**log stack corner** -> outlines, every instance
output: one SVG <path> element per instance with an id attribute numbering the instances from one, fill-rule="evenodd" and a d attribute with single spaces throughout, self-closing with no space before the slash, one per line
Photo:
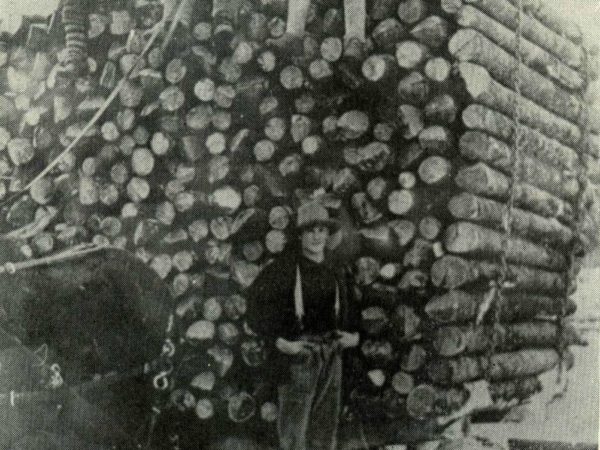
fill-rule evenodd
<path id="1" fill-rule="evenodd" d="M 367 11 L 367 43 L 344 42 L 344 14 L 341 0 L 312 1 L 305 34 L 293 47 L 285 40 L 287 2 L 280 0 L 233 2 L 188 2 L 167 46 L 164 34 L 144 53 L 152 28 L 169 9 L 151 0 L 113 9 L 104 1 L 87 18 L 87 75 L 69 79 L 59 68 L 69 58 L 58 14 L 50 23 L 35 23 L 0 41 L 0 195 L 3 199 L 2 232 L 22 240 L 24 253 L 35 258 L 86 241 L 129 249 L 168 283 L 175 298 L 182 360 L 168 404 L 174 410 L 195 412 L 199 423 L 216 416 L 236 422 L 276 420 L 276 408 L 259 375 L 266 356 L 262 341 L 243 322 L 247 308 L 244 293 L 263 267 L 289 247 L 295 208 L 302 202 L 318 196 L 344 224 L 333 254 L 351 265 L 359 288 L 364 332 L 349 401 L 367 416 L 420 420 L 454 413 L 469 399 L 463 384 L 486 378 L 496 406 L 504 408 L 539 392 L 537 376 L 569 359 L 569 346 L 583 343 L 568 321 L 581 247 L 594 247 L 599 222 L 600 116 L 590 103 L 587 88 L 596 75 L 595 53 L 585 49 L 580 29 L 567 23 L 540 0 L 525 0 L 519 25 L 516 0 L 374 0 Z M 32 179 L 71 143 L 118 85 L 118 97 L 55 168 L 24 191 Z M 512 280 L 499 301 L 491 300 L 493 282 L 503 275 L 503 254 Z M 510 238 L 504 231 L 508 199 L 513 199 Z M 514 139 L 518 133 L 520 153 L 515 164 Z M 521 97 L 514 91 L 519 73 Z"/>

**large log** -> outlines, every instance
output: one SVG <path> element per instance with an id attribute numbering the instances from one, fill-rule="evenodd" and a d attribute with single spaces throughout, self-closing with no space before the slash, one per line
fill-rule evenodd
<path id="1" fill-rule="evenodd" d="M 447 289 L 454 289 L 470 284 L 486 282 L 497 279 L 503 274 L 503 269 L 500 263 L 485 261 L 471 261 L 457 256 L 445 255 L 433 264 L 431 270 L 431 280 L 435 286 Z M 508 269 L 511 276 L 511 281 L 516 288 L 529 292 L 560 293 L 564 295 L 565 289 L 565 281 L 563 273 L 549 272 L 539 269 L 513 265 L 509 265 Z"/>
<path id="2" fill-rule="evenodd" d="M 473 29 L 461 29 L 452 36 L 448 45 L 450 53 L 459 61 L 472 62 L 485 67 L 494 78 L 507 86 L 514 87 L 518 76 L 522 95 L 560 116 L 576 124 L 588 122 L 591 130 L 597 132 L 600 128 L 600 115 L 576 96 L 559 87 L 552 81 L 526 65 L 522 64 L 520 70 L 516 70 L 518 63 L 516 58 L 479 32 Z"/>
<path id="3" fill-rule="evenodd" d="M 433 335 L 433 347 L 440 356 L 453 357 L 462 354 L 479 354 L 484 353 L 493 347 L 496 351 L 513 351 L 521 349 L 542 348 L 554 348 L 559 344 L 567 346 L 584 344 L 583 339 L 579 336 L 572 323 L 560 328 L 556 323 L 545 321 L 537 321 L 505 325 L 499 324 L 484 326 L 476 326 L 472 325 L 444 327 L 437 329 Z"/>
<path id="4" fill-rule="evenodd" d="M 438 48 L 446 43 L 450 32 L 450 23 L 444 18 L 437 16 L 429 16 L 413 27 L 410 31 L 411 36 L 420 42 L 432 48 Z"/>
<path id="5" fill-rule="evenodd" d="M 513 208 L 512 215 L 512 232 L 518 235 L 543 244 L 557 244 L 564 248 L 572 242 L 574 235 L 572 230 L 555 219 L 549 219 L 519 208 Z M 498 229 L 502 229 L 506 205 L 495 201 L 467 193 L 462 193 L 453 197 L 448 204 L 448 208 L 453 217 L 492 226 Z"/>
<path id="6" fill-rule="evenodd" d="M 567 38 L 576 44 L 581 44 L 584 37 L 581 29 L 578 25 L 562 15 L 550 5 L 541 0 L 523 0 L 522 5 L 526 12 L 530 14 L 556 33 Z M 514 6 L 518 5 L 517 0 L 509 0 Z"/>
<path id="7" fill-rule="evenodd" d="M 458 187 L 473 194 L 486 196 L 505 202 L 509 197 L 512 188 L 516 206 L 546 217 L 555 217 L 562 220 L 569 221 L 574 218 L 574 211 L 572 205 L 557 197 L 525 182 L 519 182 L 511 186 L 511 179 L 481 162 L 474 165 L 462 168 L 455 177 L 455 181 Z"/>
<path id="8" fill-rule="evenodd" d="M 556 81 L 567 88 L 575 90 L 583 88 L 585 81 L 583 76 L 577 71 L 564 64 L 560 59 L 529 40 L 522 38 L 519 46 L 521 58 L 523 63 Z M 458 10 L 456 18 L 458 25 L 475 29 L 507 51 L 514 55 L 517 49 L 516 35 L 513 31 L 480 10 L 470 5 L 465 5 Z"/>
<path id="9" fill-rule="evenodd" d="M 549 138 L 536 129 L 521 125 L 521 147 L 522 151 L 547 163 L 568 170 L 573 170 L 578 164 L 579 157 L 577 151 L 570 147 L 564 145 L 554 139 Z M 470 129 L 485 131 L 509 144 L 513 141 L 516 128 L 515 122 L 510 117 L 483 105 L 473 104 L 464 109 L 462 115 L 463 124 Z"/>
<path id="10" fill-rule="evenodd" d="M 580 69 L 583 65 L 585 58 L 584 49 L 558 34 L 551 31 L 536 19 L 527 14 L 522 14 L 521 19 L 521 26 L 523 36 L 551 53 L 570 66 L 576 69 Z M 472 4 L 507 27 L 512 30 L 516 30 L 518 26 L 518 9 L 507 0 L 462 0 L 466 3 Z"/>
<path id="11" fill-rule="evenodd" d="M 421 420 L 431 417 L 438 416 L 446 416 L 458 410 L 465 405 L 469 397 L 469 393 L 466 389 L 456 388 L 446 389 L 426 384 L 422 384 L 413 389 L 408 395 L 406 403 L 406 408 L 409 415 L 414 419 Z"/>
<path id="12" fill-rule="evenodd" d="M 464 83 L 467 92 L 475 102 L 508 115 L 514 118 L 517 108 L 517 94 L 513 91 L 494 80 L 485 68 L 472 63 L 462 62 L 458 64 L 458 72 Z M 519 113 L 522 123 L 539 130 L 548 137 L 556 139 L 566 145 L 577 147 L 580 143 L 582 135 L 581 130 L 573 123 L 562 118 L 521 95 L 518 99 Z"/>
<path id="13" fill-rule="evenodd" d="M 567 263 L 565 256 L 556 250 L 543 247 L 517 237 L 512 237 L 505 242 L 505 233 L 488 229 L 478 225 L 466 222 L 460 222 L 451 225 L 446 229 L 444 239 L 445 247 L 449 252 L 462 255 L 473 255 L 492 258 L 504 254 L 508 261 L 517 264 L 542 268 L 557 271 L 566 269 Z"/>
<path id="14" fill-rule="evenodd" d="M 525 180 L 529 183 L 566 200 L 571 201 L 575 199 L 579 192 L 579 184 L 574 173 L 568 173 L 554 168 L 525 154 L 518 163 L 518 179 Z M 467 132 L 460 137 L 459 148 L 462 155 L 469 159 L 481 161 L 508 174 L 513 174 L 513 161 L 515 157 L 513 149 L 507 144 L 481 132 Z"/>
<path id="15" fill-rule="evenodd" d="M 442 385 L 450 385 L 459 384 L 484 378 L 494 381 L 507 380 L 541 374 L 554 368 L 559 364 L 560 356 L 555 350 L 545 349 L 533 349 L 494 354 L 489 359 L 485 357 L 470 357 L 466 356 L 449 359 L 435 359 L 428 365 L 428 374 L 433 381 Z"/>
<path id="16" fill-rule="evenodd" d="M 557 296 L 546 296 L 533 293 L 524 293 L 513 290 L 505 290 L 502 295 L 502 302 L 498 306 L 498 317 L 501 322 L 513 322 L 532 319 L 538 317 L 551 317 L 572 314 L 577 307 L 572 300 L 561 298 Z M 433 297 L 426 305 L 425 312 L 434 321 L 442 323 L 452 323 L 469 322 L 475 319 L 479 310 L 479 306 L 486 301 L 487 292 L 469 292 L 461 290 L 453 290 L 441 295 Z"/>
<path id="17" fill-rule="evenodd" d="M 495 402 L 502 400 L 508 402 L 515 400 L 520 401 L 526 400 L 535 394 L 541 392 L 543 386 L 537 376 L 532 376 L 513 380 L 508 380 L 497 382 L 493 382 L 489 384 L 489 390 L 491 398 Z"/>

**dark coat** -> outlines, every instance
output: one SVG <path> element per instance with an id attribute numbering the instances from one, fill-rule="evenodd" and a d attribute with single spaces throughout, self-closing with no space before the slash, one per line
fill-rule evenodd
<path id="1" fill-rule="evenodd" d="M 295 313 L 294 304 L 294 291 L 298 258 L 297 254 L 290 254 L 275 260 L 264 269 L 247 292 L 248 305 L 247 322 L 251 329 L 264 338 L 269 353 L 264 372 L 265 377 L 278 384 L 284 383 L 289 378 L 289 371 L 290 357 L 283 354 L 275 348 L 275 340 L 279 337 L 290 339 L 297 338 L 301 333 Z M 345 331 L 354 332 L 359 330 L 360 318 L 360 310 L 354 291 L 353 276 L 347 265 L 333 267 L 339 289 L 340 299 L 340 307 L 339 328 Z M 347 357 L 353 351 L 347 351 Z"/>

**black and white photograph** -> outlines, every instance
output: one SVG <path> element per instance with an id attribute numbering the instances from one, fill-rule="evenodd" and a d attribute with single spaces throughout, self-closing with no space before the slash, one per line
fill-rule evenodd
<path id="1" fill-rule="evenodd" d="M 0 0 L 0 450 L 598 450 L 600 429 L 600 0 Z"/>

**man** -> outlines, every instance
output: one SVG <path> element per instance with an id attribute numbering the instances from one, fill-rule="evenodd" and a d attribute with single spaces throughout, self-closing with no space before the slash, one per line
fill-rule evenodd
<path id="1" fill-rule="evenodd" d="M 267 363 L 271 378 L 278 386 L 279 414 L 278 425 L 279 445 L 282 450 L 337 449 L 337 433 L 342 404 L 342 351 L 359 345 L 358 322 L 359 314 L 349 288 L 350 276 L 345 269 L 331 267 L 326 258 L 326 245 L 331 233 L 339 224 L 330 218 L 326 208 L 316 203 L 307 203 L 299 208 L 297 218 L 298 248 L 266 267 L 251 287 L 248 294 L 249 306 L 248 325 L 264 337 L 271 351 L 271 358 Z"/>

